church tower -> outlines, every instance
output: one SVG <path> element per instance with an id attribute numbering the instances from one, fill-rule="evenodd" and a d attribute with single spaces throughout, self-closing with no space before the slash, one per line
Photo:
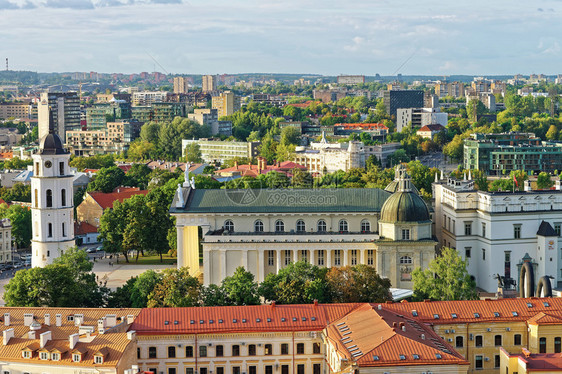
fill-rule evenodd
<path id="1" fill-rule="evenodd" d="M 67 249 L 75 246 L 73 219 L 73 180 L 69 166 L 70 154 L 63 146 L 61 139 L 54 131 L 54 122 L 52 112 L 49 116 L 49 133 L 40 140 L 40 150 L 32 156 L 34 173 L 31 179 L 32 201 L 32 267 L 43 267 L 51 263 Z"/>

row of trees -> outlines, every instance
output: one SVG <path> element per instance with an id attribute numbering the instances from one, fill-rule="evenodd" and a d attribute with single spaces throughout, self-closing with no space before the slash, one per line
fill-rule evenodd
<path id="1" fill-rule="evenodd" d="M 121 287 L 112 292 L 91 273 L 92 265 L 83 251 L 74 248 L 68 250 L 50 266 L 19 271 L 6 287 L 4 298 L 7 306 L 50 307 L 182 307 L 236 305 L 257 305 L 263 301 L 275 301 L 282 304 L 296 304 L 311 303 L 315 300 L 324 303 L 383 302 L 391 299 L 389 280 L 380 277 L 372 266 L 362 265 L 329 268 L 322 268 L 303 262 L 290 263 L 276 274 L 270 273 L 262 283 L 256 282 L 253 274 L 240 267 L 236 269 L 233 275 L 225 278 L 220 285 L 203 286 L 196 278 L 190 275 L 188 268 L 166 269 L 161 272 L 150 270 L 130 279 Z M 413 271 L 414 299 L 453 300 L 477 298 L 475 284 L 466 269 L 467 261 L 461 259 L 455 249 L 444 248 L 439 256 L 424 271 L 418 268 Z"/>

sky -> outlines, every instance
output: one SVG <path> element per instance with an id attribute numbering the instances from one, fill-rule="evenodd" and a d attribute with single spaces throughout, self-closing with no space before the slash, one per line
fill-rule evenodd
<path id="1" fill-rule="evenodd" d="M 61 72 L 84 71 L 135 73 L 157 71 L 176 74 L 293 73 L 332 75 L 346 74 L 380 75 L 449 75 L 454 74 L 485 75 L 542 73 L 547 74 L 562 73 L 561 59 L 562 55 L 562 0 L 485 0 L 455 1 L 433 0 L 104 0 L 0 0 L 0 62 L 8 56 L 11 70 L 28 70 L 40 72 Z"/>

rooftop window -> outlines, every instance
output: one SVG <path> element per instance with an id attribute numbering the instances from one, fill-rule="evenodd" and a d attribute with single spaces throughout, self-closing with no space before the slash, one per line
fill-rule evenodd
<path id="1" fill-rule="evenodd" d="M 417 310 L 412 310 L 412 314 L 415 318 L 416 316 L 417 318 L 418 314 Z"/>
<path id="2" fill-rule="evenodd" d="M 435 314 L 433 315 L 434 319 L 439 319 L 439 314 Z"/>
<path id="3" fill-rule="evenodd" d="M 512 315 L 516 317 L 517 315 L 518 317 L 518 314 L 515 310 L 514 312 L 513 310 Z"/>
<path id="4" fill-rule="evenodd" d="M 373 360 L 375 361 L 379 361 L 379 356 L 375 355 L 374 357 L 373 355 Z"/>
<path id="5" fill-rule="evenodd" d="M 420 358 L 418 354 L 413 354 L 414 361 L 415 360 L 419 360 Z"/>
<path id="6" fill-rule="evenodd" d="M 435 355 L 437 359 L 441 359 L 442 357 L 442 355 L 438 353 L 435 354 Z"/>
<path id="7" fill-rule="evenodd" d="M 532 303 L 528 303 L 526 304 L 528 308 L 532 308 L 533 306 L 533 304 Z"/>
<path id="8" fill-rule="evenodd" d="M 474 317 L 476 318 L 480 318 L 480 317 L 479 313 L 474 313 Z"/>
<path id="9" fill-rule="evenodd" d="M 400 355 L 399 358 L 400 356 L 400 360 L 405 360 L 406 359 L 405 355 Z"/>
<path id="10" fill-rule="evenodd" d="M 494 317 L 500 317 L 500 314 L 498 312 L 494 312 Z"/>
<path id="11" fill-rule="evenodd" d="M 456 313 L 452 313 L 451 316 L 454 320 L 455 319 L 458 317 Z"/>
<path id="12" fill-rule="evenodd" d="M 545 307 L 549 307 L 550 306 L 548 302 L 543 302 L 543 304 Z"/>

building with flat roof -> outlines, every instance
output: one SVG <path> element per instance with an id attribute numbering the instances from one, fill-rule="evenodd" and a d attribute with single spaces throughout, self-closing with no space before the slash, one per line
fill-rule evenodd
<path id="1" fill-rule="evenodd" d="M 167 101 L 168 92 L 162 91 L 143 91 L 137 92 L 132 93 L 132 106 L 149 106 L 155 103 L 161 103 Z"/>
<path id="2" fill-rule="evenodd" d="M 218 110 L 218 118 L 230 115 L 239 110 L 240 110 L 241 102 L 240 97 L 235 95 L 232 91 L 221 92 L 218 96 L 212 96 L 212 108 Z"/>
<path id="3" fill-rule="evenodd" d="M 383 102 L 386 108 L 387 114 L 392 116 L 396 116 L 398 108 L 420 108 L 424 107 L 424 91 L 420 90 L 388 90 L 383 92 Z"/>
<path id="4" fill-rule="evenodd" d="M 250 142 L 229 141 L 211 140 L 207 139 L 189 140 L 184 139 L 182 142 L 182 157 L 185 157 L 185 150 L 187 146 L 192 143 L 195 143 L 199 145 L 203 161 L 207 163 L 223 163 L 229 160 L 236 158 L 252 159 L 258 156 L 259 153 L 258 146 L 262 143 L 258 141 Z"/>
<path id="5" fill-rule="evenodd" d="M 182 102 L 162 102 L 158 103 L 154 103 L 149 106 L 132 106 L 132 118 L 140 122 L 150 122 L 148 121 L 161 122 L 172 121 L 176 117 L 186 117 L 186 104 Z"/>
<path id="6" fill-rule="evenodd" d="M 97 103 L 86 109 L 86 125 L 88 130 L 96 130 L 105 129 L 107 122 L 125 119 L 130 119 L 132 116 L 131 105 L 129 102 L 122 100 L 114 100 L 106 103 Z"/>
<path id="7" fill-rule="evenodd" d="M 12 261 L 12 225 L 10 219 L 6 218 L 0 219 L 0 263 L 8 263 Z"/>
<path id="8" fill-rule="evenodd" d="M 203 75 L 202 78 L 202 92 L 205 93 L 209 93 L 213 92 L 217 90 L 218 76 L 214 75 Z"/>
<path id="9" fill-rule="evenodd" d="M 365 76 L 363 75 L 339 75 L 337 78 L 337 83 L 340 84 L 345 84 L 350 85 L 361 84 L 365 83 Z"/>
<path id="10" fill-rule="evenodd" d="M 92 130 L 68 131 L 66 143 L 73 154 L 78 156 L 104 154 L 117 154 L 126 151 L 132 141 L 139 137 L 141 128 L 144 123 L 134 120 L 123 120 L 125 121 L 109 122 L 102 129 Z"/>
<path id="11" fill-rule="evenodd" d="M 39 139 L 45 136 L 49 133 L 49 112 L 52 113 L 54 121 L 54 131 L 62 139 L 66 139 L 66 131 L 75 131 L 81 129 L 80 106 L 80 99 L 76 92 L 43 92 L 40 97 L 40 101 L 38 104 L 38 113 Z"/>
<path id="12" fill-rule="evenodd" d="M 173 82 L 173 91 L 176 95 L 177 94 L 187 93 L 189 89 L 189 85 L 190 81 L 188 78 L 182 77 L 174 77 Z"/>
<path id="13" fill-rule="evenodd" d="M 27 103 L 0 103 L 0 118 L 5 120 L 10 118 L 21 119 L 34 119 L 33 111 L 33 107 L 37 104 Z"/>
<path id="14" fill-rule="evenodd" d="M 562 170 L 562 143 L 543 141 L 532 133 L 508 132 L 510 133 L 474 134 L 464 140 L 464 168 L 470 170 L 481 170 L 490 175 L 505 175 L 514 170 L 522 170 L 532 174 L 542 171 L 552 173 L 557 170 Z"/>

